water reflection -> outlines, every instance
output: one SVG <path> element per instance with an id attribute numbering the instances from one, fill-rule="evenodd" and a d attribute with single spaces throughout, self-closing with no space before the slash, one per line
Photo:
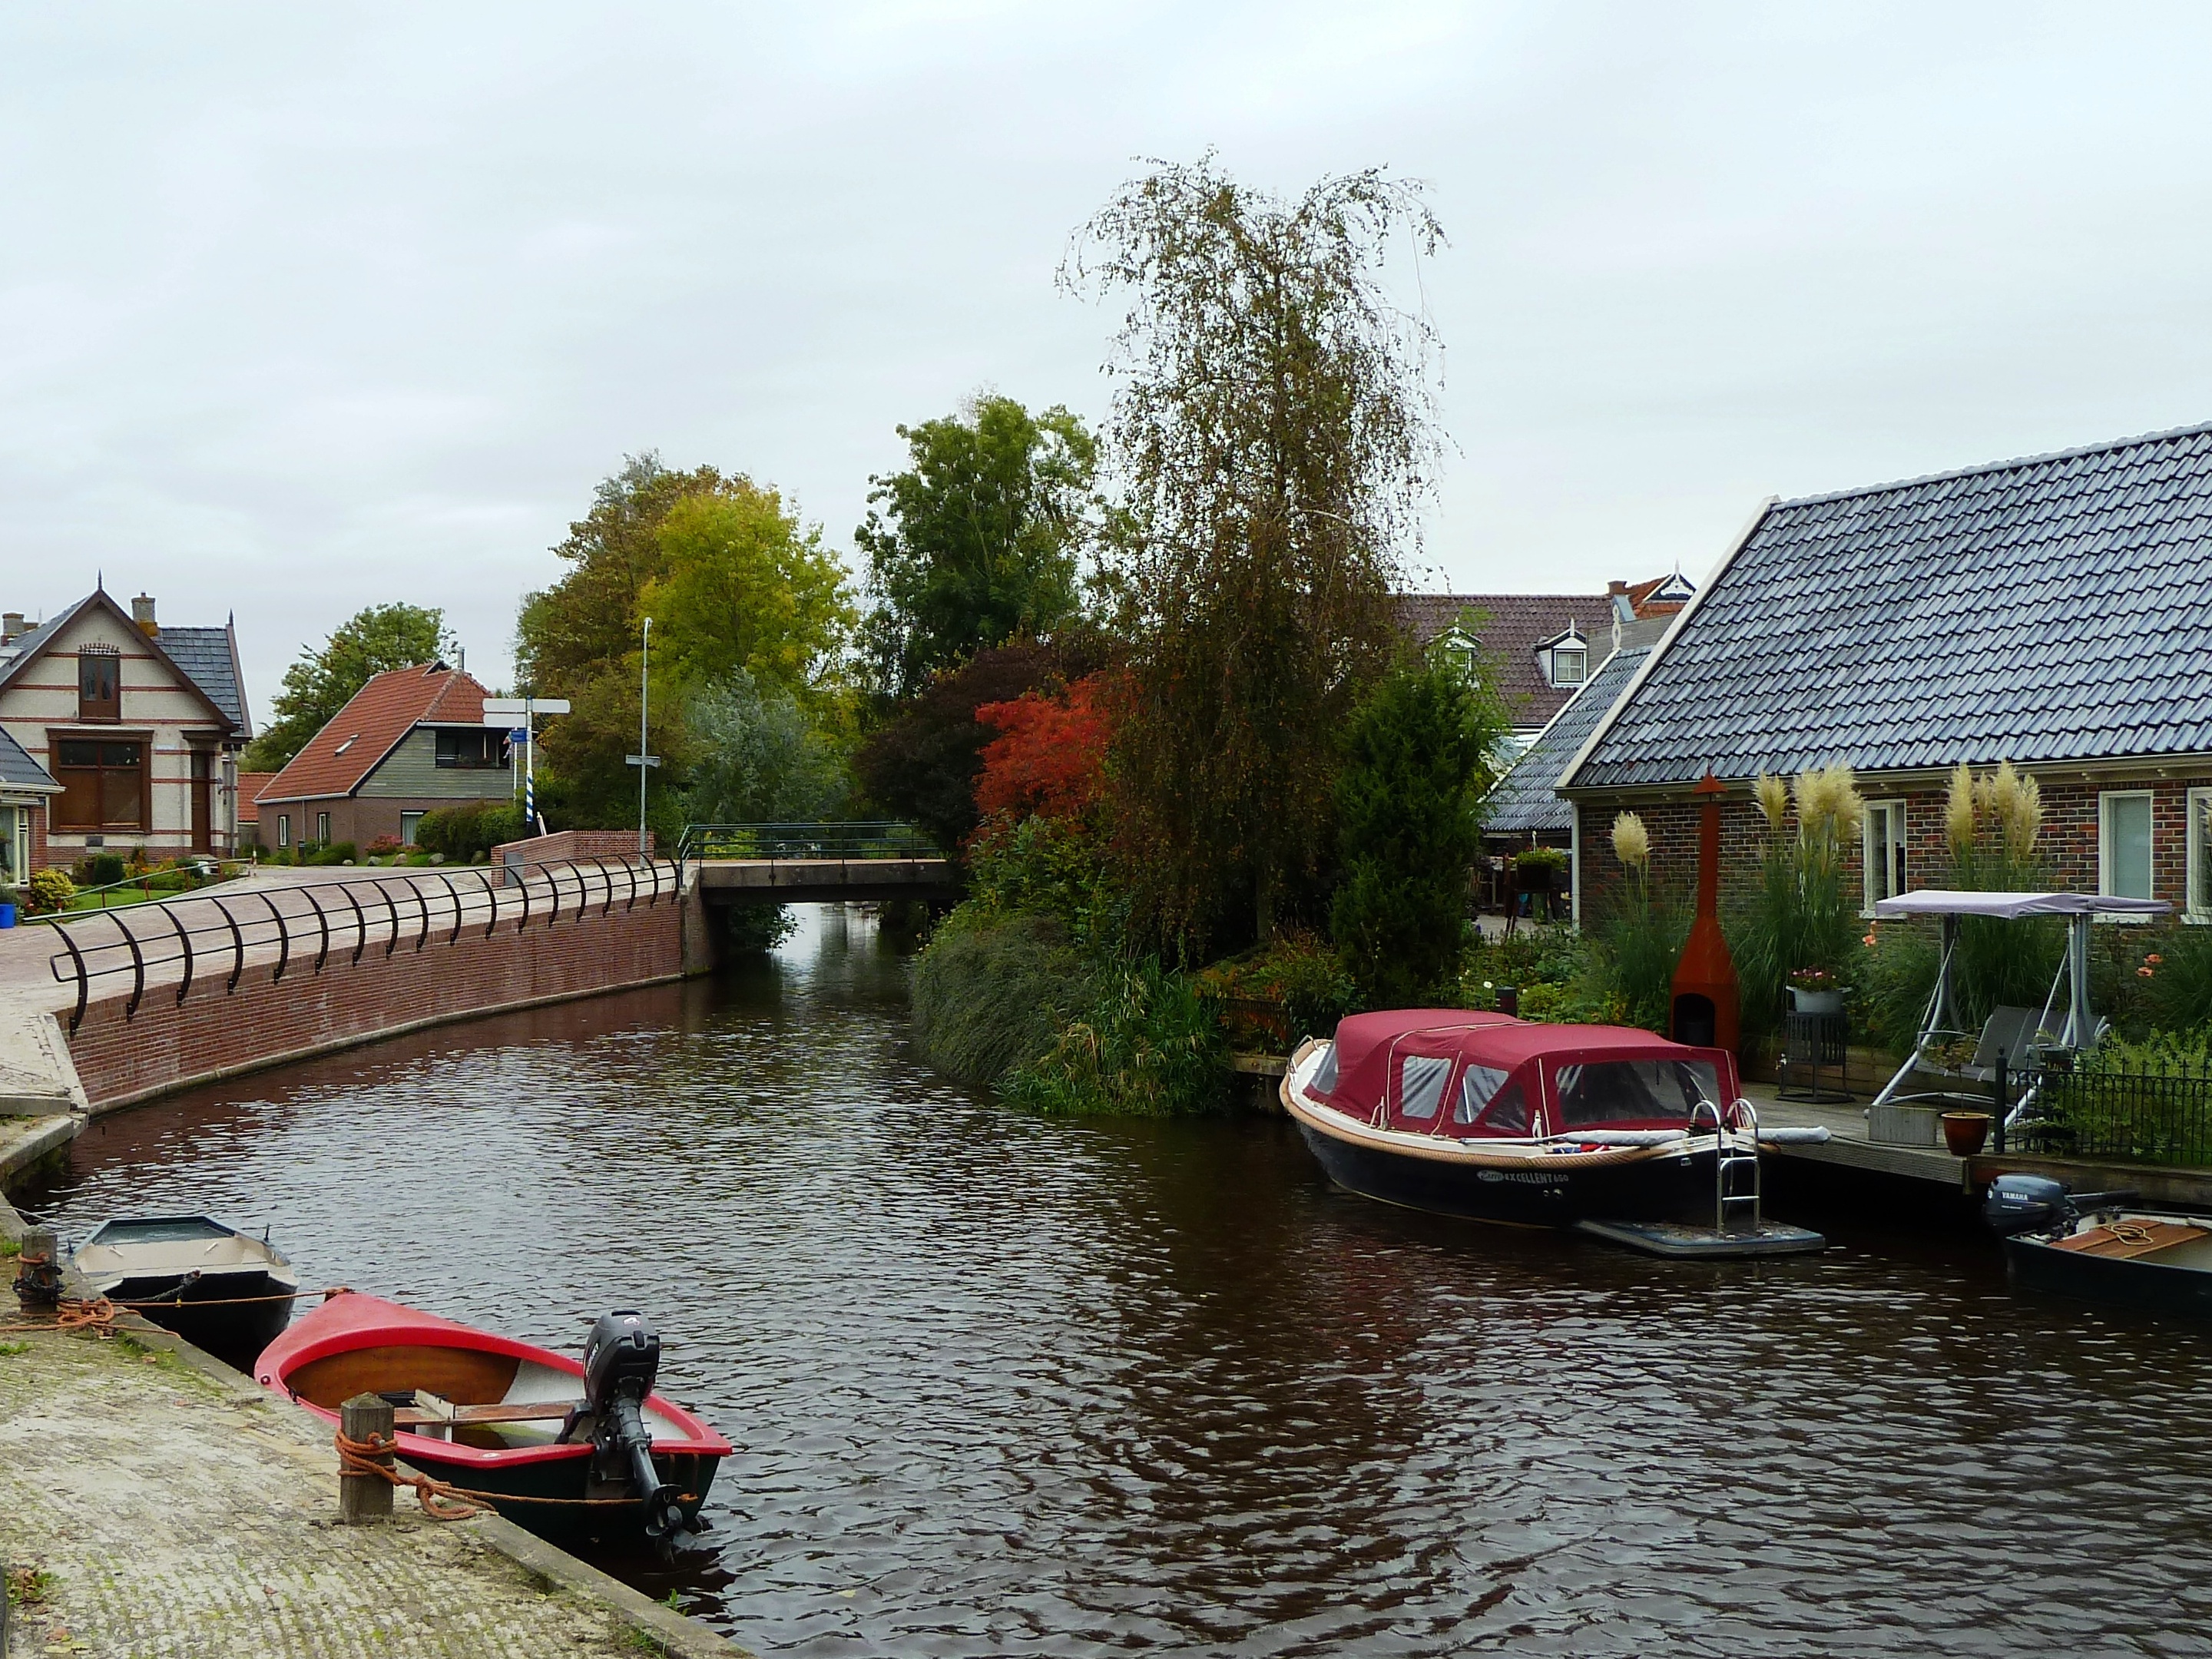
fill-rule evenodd
<path id="1" fill-rule="evenodd" d="M 715 1490 L 714 1550 L 673 1581 L 692 1607 L 763 1653 L 1098 1654 L 1140 1648 L 1239 1653 L 2203 1653 L 2212 1533 L 2198 1403 L 2212 1370 L 2206 1334 L 2011 1298 L 1979 1241 L 1862 1229 L 1819 1261 L 1719 1267 L 1656 1263 L 1586 1245 L 1420 1218 L 1333 1193 L 1281 1124 L 1052 1123 L 1013 1115 L 933 1079 L 903 1049 L 903 964 L 858 916 L 832 910 L 754 973 L 440 1030 L 121 1115 L 94 1128 L 44 1200 L 79 1231 L 112 1209 L 183 1205 L 275 1228 L 311 1283 L 346 1282 L 566 1348 L 606 1306 L 641 1304 L 663 1322 L 669 1392 L 700 1403 L 740 1448 Z"/>

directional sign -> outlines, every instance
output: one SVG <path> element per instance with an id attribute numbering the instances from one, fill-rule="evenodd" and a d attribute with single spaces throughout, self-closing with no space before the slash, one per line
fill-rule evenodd
<path id="1" fill-rule="evenodd" d="M 488 726 L 504 728 L 514 726 L 518 720 L 526 720 L 533 715 L 541 716 L 571 713 L 570 701 L 559 698 L 536 698 L 532 699 L 485 699 L 483 705 L 483 724 Z"/>
<path id="2" fill-rule="evenodd" d="M 663 763 L 660 757 L 646 755 L 630 755 L 625 757 L 625 764 L 635 766 L 658 768 Z"/>

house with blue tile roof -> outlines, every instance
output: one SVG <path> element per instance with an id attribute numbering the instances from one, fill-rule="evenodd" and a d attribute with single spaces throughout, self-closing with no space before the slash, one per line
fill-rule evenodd
<path id="1" fill-rule="evenodd" d="M 1867 901 L 1938 882 L 1945 867 L 1944 803 L 1951 769 L 2009 762 L 2039 779 L 2045 815 L 2041 848 L 2063 887 L 2168 900 L 2191 916 L 2212 915 L 2212 423 L 1893 483 L 1764 504 L 1559 770 L 1553 788 L 1571 805 L 1579 890 L 1595 892 L 1620 878 L 1607 832 L 1616 813 L 1634 809 L 1653 833 L 1655 874 L 1686 881 L 1695 861 L 1696 812 L 1689 793 L 1708 771 L 1729 788 L 1723 815 L 1723 886 L 1748 877 L 1762 829 L 1749 796 L 1754 777 L 1849 762 L 1868 804 L 1856 872 Z"/>
<path id="2" fill-rule="evenodd" d="M 236 781 L 239 754 L 252 734 L 233 622 L 219 627 L 179 627 L 159 623 L 154 599 L 142 593 L 127 610 L 100 586 L 48 620 L 32 626 L 18 611 L 0 615 L 0 861 L 12 876 L 51 865 L 70 865 L 93 851 L 141 852 L 151 860 L 199 851 L 225 857 L 239 850 Z"/>

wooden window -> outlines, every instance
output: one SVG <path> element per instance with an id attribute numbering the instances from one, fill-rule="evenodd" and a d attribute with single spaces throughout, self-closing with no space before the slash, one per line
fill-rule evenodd
<path id="1" fill-rule="evenodd" d="M 79 680 L 79 719 L 87 721 L 115 721 L 120 719 L 119 683 L 120 679 L 120 656 L 112 647 L 87 647 L 81 649 L 77 657 Z"/>
<path id="2" fill-rule="evenodd" d="M 1874 801 L 1867 805 L 1863 842 L 1865 908 L 1869 914 L 1877 902 L 1907 891 L 1906 816 L 1904 800 Z"/>
<path id="3" fill-rule="evenodd" d="M 2153 796 L 2150 791 L 2117 791 L 2102 793 L 2099 799 L 2100 834 L 2099 838 L 2100 891 L 2106 895 L 2145 898 L 2153 897 Z"/>
<path id="4" fill-rule="evenodd" d="M 435 732 L 435 765 L 440 768 L 490 769 L 506 764 L 501 748 L 505 741 L 504 732 L 495 730 L 440 730 Z"/>
<path id="5" fill-rule="evenodd" d="M 64 790 L 53 805 L 55 826 L 64 831 L 143 830 L 147 826 L 147 743 L 136 740 L 62 738 L 55 741 L 53 776 Z"/>

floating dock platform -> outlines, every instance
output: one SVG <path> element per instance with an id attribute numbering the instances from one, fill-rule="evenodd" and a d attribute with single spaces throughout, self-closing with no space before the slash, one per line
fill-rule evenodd
<path id="1" fill-rule="evenodd" d="M 1718 1229 L 1680 1224 L 1632 1222 L 1586 1218 L 1575 1223 L 1575 1231 L 1589 1237 L 1668 1260 L 1729 1259 L 1819 1253 L 1826 1246 L 1823 1234 L 1784 1224 L 1765 1222 L 1756 1228 Z"/>

